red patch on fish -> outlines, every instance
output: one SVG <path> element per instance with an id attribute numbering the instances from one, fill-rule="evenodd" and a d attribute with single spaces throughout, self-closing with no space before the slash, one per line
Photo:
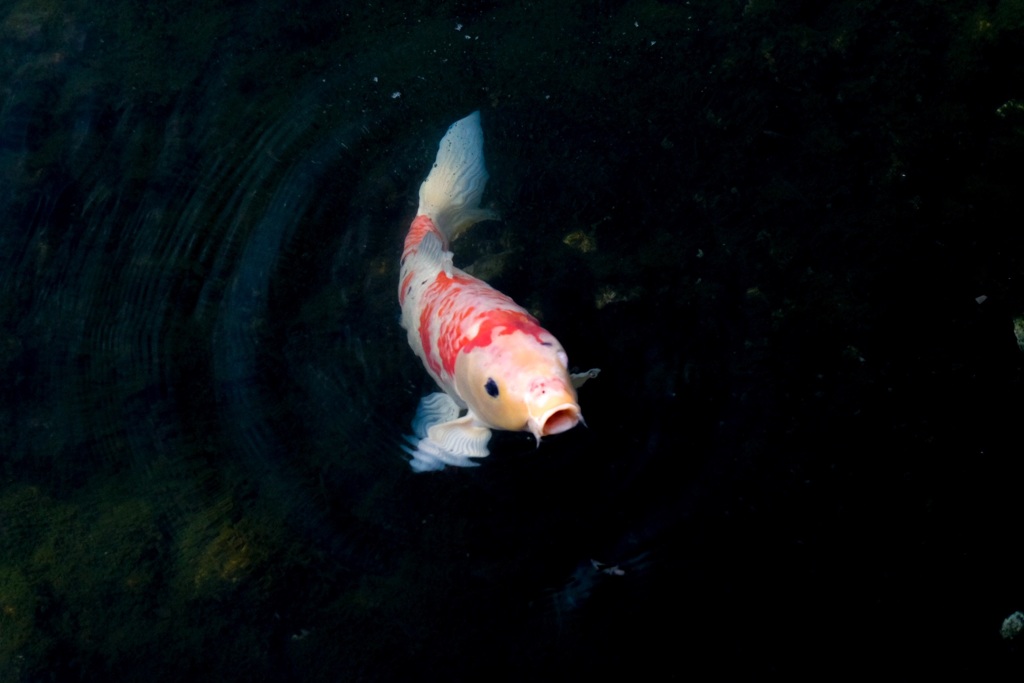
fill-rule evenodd
<path id="1" fill-rule="evenodd" d="M 443 377 L 442 369 L 449 379 L 454 372 L 457 357 L 461 353 L 488 346 L 496 336 L 520 332 L 533 336 L 541 343 L 547 342 L 547 335 L 536 319 L 518 308 L 510 298 L 477 279 L 461 274 L 447 275 L 442 270 L 424 292 L 418 330 L 426 361 L 432 372 Z M 434 319 L 439 322 L 436 344 L 437 357 L 432 352 L 434 348 L 431 336 L 431 323 Z M 475 326 L 476 331 L 471 338 L 469 333 Z"/>
<path id="2" fill-rule="evenodd" d="M 483 348 L 491 344 L 494 336 L 500 336 L 518 331 L 532 336 L 540 343 L 546 343 L 545 332 L 536 319 L 527 313 L 517 310 L 498 309 L 486 311 L 482 314 L 483 319 L 476 336 L 461 346 L 459 350 L 463 352 L 468 352 L 477 348 Z M 451 365 L 454 369 L 454 359 Z"/>

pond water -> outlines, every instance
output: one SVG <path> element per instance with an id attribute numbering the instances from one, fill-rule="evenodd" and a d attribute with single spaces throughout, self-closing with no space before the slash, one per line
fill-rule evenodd
<path id="1" fill-rule="evenodd" d="M 1019 543 L 1024 341 L 1024 233 L 1016 226 L 1024 149 L 1024 23 L 1018 2 L 938 3 L 608 2 L 164 3 L 21 1 L 0 12 L 0 681 L 161 681 L 540 680 L 605 676 L 748 680 L 774 675 L 824 681 L 886 669 L 899 678 L 953 671 L 977 680 L 1020 666 L 1020 641 L 1000 634 L 1002 621 L 1024 606 Z M 420 397 L 434 389 L 399 326 L 398 261 L 418 193 L 447 125 L 479 108 L 491 180 L 483 200 L 502 220 L 481 223 L 454 244 L 455 261 L 515 298 L 561 340 L 575 369 L 603 368 L 579 393 L 587 425 L 536 444 L 528 434 L 497 433 L 480 468 L 413 474 L 402 446 Z"/>

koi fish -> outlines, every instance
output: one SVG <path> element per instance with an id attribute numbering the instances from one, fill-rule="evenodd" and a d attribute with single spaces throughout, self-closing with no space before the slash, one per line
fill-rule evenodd
<path id="1" fill-rule="evenodd" d="M 410 466 L 417 472 L 443 469 L 445 465 L 475 467 L 473 459 L 487 456 L 491 430 L 529 431 L 539 444 L 542 437 L 567 431 L 583 421 L 575 389 L 597 375 L 598 369 L 570 375 L 567 354 L 556 338 L 514 300 L 455 266 L 449 244 L 477 221 L 496 218 L 495 214 L 479 206 L 488 177 L 484 161 L 479 112 L 475 112 L 451 125 L 440 143 L 434 166 L 419 189 L 419 208 L 404 241 L 398 295 L 409 344 L 442 391 L 425 396 L 419 404 L 404 450 L 412 456 Z"/>

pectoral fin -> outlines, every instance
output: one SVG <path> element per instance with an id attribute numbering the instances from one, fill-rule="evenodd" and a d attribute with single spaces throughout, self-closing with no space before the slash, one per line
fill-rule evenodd
<path id="1" fill-rule="evenodd" d="M 460 409 L 453 399 L 443 393 L 434 393 L 422 399 L 413 422 L 413 429 L 416 436 L 405 436 L 410 445 L 403 445 L 403 449 L 413 457 L 409 465 L 417 472 L 440 470 L 446 465 L 462 467 L 473 467 L 478 466 L 470 458 L 486 457 L 489 453 L 487 445 L 491 435 L 490 430 L 480 424 L 471 412 L 459 419 Z"/>
<path id="2" fill-rule="evenodd" d="M 594 368 L 585 372 L 579 373 L 573 373 L 570 375 L 570 379 L 574 388 L 580 388 L 586 381 L 597 377 L 600 372 L 600 368 Z"/>
<path id="3" fill-rule="evenodd" d="M 418 437 L 425 438 L 430 427 L 457 419 L 461 410 L 454 400 L 447 394 L 443 392 L 436 392 L 425 396 L 421 399 L 412 422 L 413 433 Z"/>

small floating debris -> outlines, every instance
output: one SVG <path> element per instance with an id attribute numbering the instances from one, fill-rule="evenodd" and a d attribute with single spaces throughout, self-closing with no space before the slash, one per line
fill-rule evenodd
<path id="1" fill-rule="evenodd" d="M 577 230 L 565 236 L 563 243 L 583 253 L 589 253 L 596 250 L 596 242 L 593 236 L 581 230 Z"/>
<path id="2" fill-rule="evenodd" d="M 1010 116 L 1017 115 L 1017 116 L 1024 115 L 1024 101 L 1012 98 L 996 109 L 996 114 L 1001 118 L 1006 118 Z"/>
<path id="3" fill-rule="evenodd" d="M 601 309 L 610 304 L 630 301 L 636 298 L 640 295 L 641 291 L 639 287 L 633 287 L 625 291 L 616 289 L 609 286 L 604 286 L 598 292 L 595 298 L 595 308 Z"/>

